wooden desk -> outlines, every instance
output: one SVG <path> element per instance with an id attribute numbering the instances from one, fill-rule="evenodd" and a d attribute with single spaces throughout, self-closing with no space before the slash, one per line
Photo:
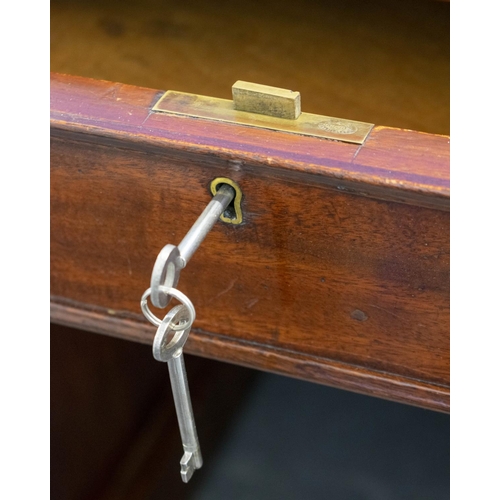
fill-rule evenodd
<path id="1" fill-rule="evenodd" d="M 181 287 L 197 306 L 197 320 L 187 348 L 189 352 L 441 410 L 448 409 L 449 219 L 448 138 L 377 126 L 363 146 L 195 119 L 152 113 L 151 108 L 163 92 L 54 74 L 52 81 L 52 314 L 55 322 L 150 343 L 155 331 L 140 314 L 139 299 L 148 284 L 156 255 L 167 242 L 178 243 L 210 199 L 208 186 L 215 177 L 232 177 L 243 190 L 244 224 L 237 226 L 218 224 L 183 273 Z"/>
<path id="2" fill-rule="evenodd" d="M 142 347 L 68 329 L 62 325 L 151 344 L 155 328 L 145 321 L 138 306 L 157 254 L 165 243 L 178 243 L 210 198 L 208 184 L 217 175 L 236 179 L 243 188 L 245 224 L 236 228 L 218 223 L 182 274 L 179 288 L 191 296 L 199 315 L 186 349 L 191 353 L 445 412 L 449 411 L 449 142 L 449 113 L 449 5 L 417 0 L 355 0 L 347 3 L 270 0 L 265 2 L 165 2 L 55 1 L 51 3 L 51 67 L 54 72 L 105 80 L 53 75 L 51 97 L 52 183 L 52 321 L 57 324 L 53 338 L 55 447 L 67 472 L 55 468 L 63 498 L 108 498 L 128 487 L 128 498 L 145 498 L 143 484 L 153 474 L 172 473 L 172 484 L 178 480 L 178 436 L 170 399 L 163 393 L 166 375 Z M 362 147 L 277 133 L 156 115 L 150 110 L 163 91 L 169 89 L 230 99 L 231 83 L 240 79 L 301 91 L 303 111 L 390 126 L 376 128 Z M 236 405 L 246 376 L 241 368 L 216 369 L 202 358 L 187 363 L 203 449 L 208 453 L 211 432 L 229 413 L 213 417 L 221 400 Z M 142 465 L 131 473 L 130 464 L 152 432 L 159 436 Z M 164 402 L 144 418 L 153 401 Z M 118 456 L 122 460 L 108 479 Z"/>

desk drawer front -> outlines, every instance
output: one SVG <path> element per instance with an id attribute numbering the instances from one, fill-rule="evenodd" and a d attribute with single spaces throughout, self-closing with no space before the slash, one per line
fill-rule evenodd
<path id="1" fill-rule="evenodd" d="M 207 151 L 186 151 L 164 144 L 157 148 L 122 138 L 54 128 L 52 136 L 52 289 L 55 320 L 64 323 L 87 322 L 89 329 L 151 343 L 155 332 L 142 316 L 138 300 L 149 283 L 155 257 L 166 243 L 178 244 L 210 199 L 209 184 L 216 177 L 230 177 L 242 187 L 244 223 L 236 226 L 218 222 L 182 273 L 179 288 L 192 299 L 198 315 L 186 350 L 196 353 L 438 409 L 446 409 L 449 378 L 449 213 L 445 210 L 345 192 L 339 185 L 313 174 L 290 175 L 256 161 L 244 161 Z"/>

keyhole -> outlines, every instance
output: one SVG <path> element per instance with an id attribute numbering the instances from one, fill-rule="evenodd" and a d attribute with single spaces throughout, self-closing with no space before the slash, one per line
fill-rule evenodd
<path id="1" fill-rule="evenodd" d="M 210 185 L 210 190 L 213 196 L 215 195 L 222 184 L 226 184 L 230 186 L 234 189 L 236 194 L 234 198 L 220 217 L 220 220 L 226 223 L 237 225 L 243 223 L 243 217 L 241 205 L 242 199 L 242 191 L 238 184 L 229 178 L 220 177 L 213 180 Z"/>

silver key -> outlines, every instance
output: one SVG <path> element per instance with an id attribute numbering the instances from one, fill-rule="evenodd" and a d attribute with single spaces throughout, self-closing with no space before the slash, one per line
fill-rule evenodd
<path id="1" fill-rule="evenodd" d="M 201 468 L 203 462 L 194 420 L 183 354 L 183 347 L 188 337 L 194 319 L 185 304 L 173 308 L 165 317 L 159 326 L 153 342 L 153 355 L 156 360 L 168 363 L 169 374 L 184 451 L 180 464 L 182 480 L 187 483 L 192 476 L 195 470 Z M 185 329 L 181 329 L 183 324 L 187 325 Z"/>
<path id="2" fill-rule="evenodd" d="M 160 252 L 155 262 L 151 278 L 151 301 L 155 307 L 163 308 L 167 306 L 170 301 L 171 296 L 162 292 L 161 286 L 168 287 L 176 287 L 179 280 L 180 272 L 186 265 L 212 228 L 221 215 L 226 209 L 235 196 L 235 190 L 227 184 L 223 184 L 218 190 L 216 194 L 199 217 L 178 246 L 170 244 L 166 245 Z"/>

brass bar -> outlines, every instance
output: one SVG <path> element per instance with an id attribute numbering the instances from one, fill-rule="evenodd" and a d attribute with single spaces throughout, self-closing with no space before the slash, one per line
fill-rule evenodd
<path id="1" fill-rule="evenodd" d="M 300 92 L 247 82 L 241 81 L 237 81 L 232 87 L 232 91 L 234 106 L 236 110 L 244 111 L 287 119 L 295 120 L 301 115 L 301 109 Z"/>

